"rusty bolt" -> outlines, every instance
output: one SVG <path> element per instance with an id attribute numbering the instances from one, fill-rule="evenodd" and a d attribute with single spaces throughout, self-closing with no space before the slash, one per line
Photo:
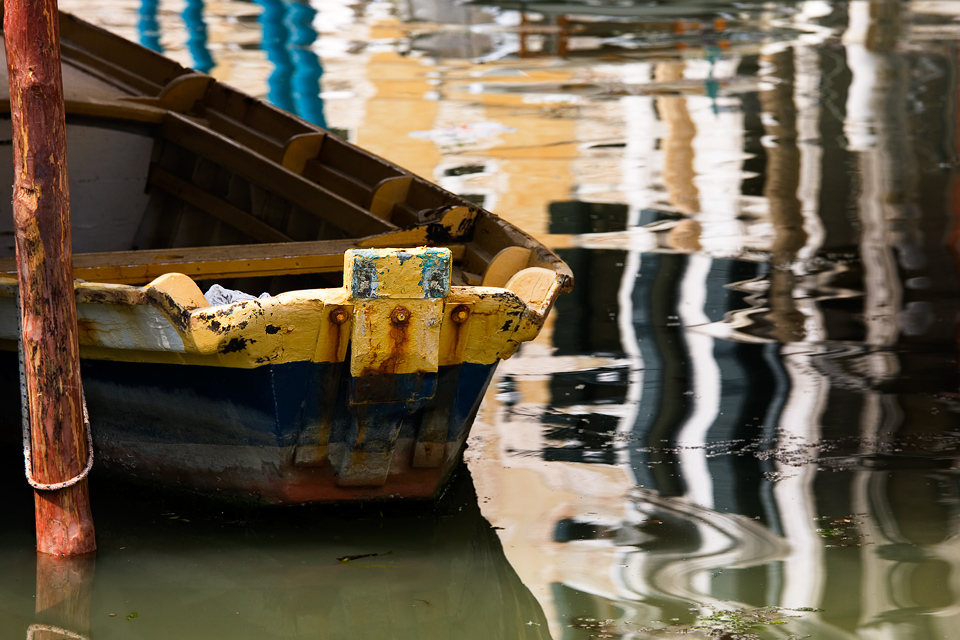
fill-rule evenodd
<path id="1" fill-rule="evenodd" d="M 329 315 L 331 322 L 337 325 L 341 325 L 345 323 L 349 317 L 349 315 L 346 310 L 342 307 L 338 307 L 331 311 Z"/>
<path id="2" fill-rule="evenodd" d="M 391 322 L 395 325 L 403 325 L 408 322 L 411 314 L 409 310 L 402 306 L 397 306 L 391 313 Z"/>
<path id="3" fill-rule="evenodd" d="M 469 308 L 465 305 L 462 304 L 455 307 L 451 313 L 451 317 L 452 321 L 458 324 L 461 324 L 465 322 L 469 316 Z"/>

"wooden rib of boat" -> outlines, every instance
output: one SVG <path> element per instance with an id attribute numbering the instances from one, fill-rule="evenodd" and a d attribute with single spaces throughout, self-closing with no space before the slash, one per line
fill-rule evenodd
<path id="1" fill-rule="evenodd" d="M 573 286 L 569 268 L 541 244 L 502 219 L 318 127 L 65 13 L 60 21 L 66 107 L 75 279 L 84 384 L 99 467 L 147 481 L 275 504 L 434 496 L 460 461 L 467 434 L 497 362 L 537 335 L 557 295 Z M 8 182 L 0 181 L 0 342 L 6 398 L 16 397 L 16 277 Z M 9 114 L 0 120 L 0 143 L 11 144 Z M 0 171 L 12 175 L 10 153 L 0 155 Z M 9 112 L 9 98 L 0 94 L 0 107 Z"/>

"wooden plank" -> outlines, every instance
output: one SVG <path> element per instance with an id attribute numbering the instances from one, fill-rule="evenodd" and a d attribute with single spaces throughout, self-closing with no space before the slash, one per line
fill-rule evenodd
<path id="1" fill-rule="evenodd" d="M 89 100 L 65 100 L 67 113 L 71 116 L 87 116 L 157 124 L 161 123 L 166 113 L 165 109 L 158 108 L 149 103 L 123 100 L 112 102 Z M 0 111 L 4 104 L 0 101 Z"/>
<path id="2" fill-rule="evenodd" d="M 89 116 L 101 118 L 109 118 L 154 124 L 161 123 L 167 111 L 143 102 L 127 101 L 108 102 L 96 100 L 77 100 L 65 99 L 66 113 L 70 116 Z M 10 107 L 9 98 L 0 98 L 0 113 L 9 113 Z"/>
<path id="3" fill-rule="evenodd" d="M 384 179 L 374 187 L 369 208 L 372 213 L 385 220 L 391 220 L 395 205 L 405 201 L 409 192 L 413 176 L 397 176 Z"/>
<path id="4" fill-rule="evenodd" d="M 87 281 L 120 284 L 143 284 L 167 273 L 183 273 L 197 279 L 210 279 L 340 272 L 343 268 L 345 251 L 357 247 L 355 241 L 349 239 L 306 242 L 294 242 L 256 245 L 234 245 L 78 254 L 73 255 L 73 273 L 75 278 Z M 15 258 L 1 258 L 0 263 L 0 274 L 16 273 Z M 463 245 L 450 245 L 454 258 L 459 259 L 464 253 Z M 379 246 L 393 246 L 388 235 L 382 239 Z"/>
<path id="5" fill-rule="evenodd" d="M 345 173 L 334 167 L 320 163 L 316 158 L 306 161 L 302 175 L 315 183 L 323 185 L 359 207 L 364 207 L 369 201 L 372 187 L 353 176 Z"/>
<path id="6" fill-rule="evenodd" d="M 418 210 L 415 209 L 405 202 L 395 203 L 391 220 L 394 223 L 402 227 L 420 224 L 423 220 Z"/>
<path id="7" fill-rule="evenodd" d="M 243 122 L 215 110 L 207 109 L 204 113 L 204 117 L 212 130 L 227 137 L 237 141 L 254 152 L 266 157 L 275 162 L 281 162 L 283 155 L 283 143 L 246 126 Z"/>
<path id="8" fill-rule="evenodd" d="M 270 140 L 282 148 L 290 138 L 301 134 L 321 131 L 318 128 L 274 106 L 259 100 L 251 100 L 249 96 L 217 81 L 211 86 L 204 99 L 204 114 L 218 113 L 230 118 L 247 129 Z"/>
<path id="9" fill-rule="evenodd" d="M 169 58 L 117 36 L 102 28 L 88 23 L 70 14 L 61 12 L 59 22 L 64 61 L 70 62 L 74 52 L 83 51 L 93 65 L 102 70 L 102 74 L 115 76 L 119 72 L 124 78 L 124 83 L 135 87 L 147 95 L 154 95 L 176 77 L 191 71 Z"/>
<path id="10" fill-rule="evenodd" d="M 130 71 L 112 62 L 98 56 L 69 42 L 62 42 L 62 49 L 65 55 L 65 63 L 78 68 L 91 75 L 115 87 L 129 96 L 145 95 L 157 95 L 164 85 L 157 85 L 138 73 Z"/>
<path id="11" fill-rule="evenodd" d="M 367 191 L 372 191 L 373 186 L 387 178 L 412 175 L 410 173 L 344 140 L 333 136 L 324 145 L 317 157 L 316 161 L 327 166 L 334 167 L 339 171 L 350 175 L 356 179 L 362 180 Z"/>
<path id="12" fill-rule="evenodd" d="M 204 157 L 214 159 L 226 168 L 261 186 L 265 189 L 282 195 L 305 210 L 353 236 L 363 236 L 393 230 L 396 226 L 373 215 L 364 209 L 323 188 L 319 185 L 255 153 L 238 143 L 187 118 L 174 113 L 169 113 L 162 124 L 162 135 L 172 142 Z"/>
<path id="13" fill-rule="evenodd" d="M 197 72 L 178 76 L 165 85 L 158 98 L 158 102 L 164 107 L 171 110 L 183 113 L 193 110 L 197 102 L 201 101 L 208 87 L 214 80 L 208 75 Z"/>
<path id="14" fill-rule="evenodd" d="M 327 134 L 322 132 L 311 132 L 292 136 L 285 144 L 281 163 L 284 167 L 297 174 L 303 174 L 307 161 L 316 157 L 325 142 Z"/>
<path id="15" fill-rule="evenodd" d="M 245 211 L 156 165 L 152 165 L 148 179 L 150 185 L 158 187 L 196 208 L 229 225 L 253 239 L 264 243 L 289 242 L 293 239 Z"/>
<path id="16" fill-rule="evenodd" d="M 532 254 L 528 247 L 520 246 L 507 246 L 498 252 L 487 266 L 483 276 L 482 286 L 499 287 L 504 287 L 511 277 L 528 266 Z"/>

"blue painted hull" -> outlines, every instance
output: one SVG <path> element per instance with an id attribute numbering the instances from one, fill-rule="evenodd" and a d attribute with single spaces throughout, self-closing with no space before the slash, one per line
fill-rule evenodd
<path id="1" fill-rule="evenodd" d="M 427 381 L 410 376 L 396 376 L 397 388 L 414 388 L 420 399 L 357 404 L 356 381 L 349 376 L 349 363 L 292 362 L 249 369 L 84 360 L 82 373 L 94 438 L 97 472 L 110 472 L 143 481 L 228 497 L 274 504 L 351 501 L 390 498 L 433 498 L 462 459 L 462 449 L 480 403 L 496 366 L 468 364 L 443 367 Z M 16 372 L 12 354 L 5 354 L 4 385 L 9 389 Z M 424 449 L 436 453 L 423 461 Z"/>

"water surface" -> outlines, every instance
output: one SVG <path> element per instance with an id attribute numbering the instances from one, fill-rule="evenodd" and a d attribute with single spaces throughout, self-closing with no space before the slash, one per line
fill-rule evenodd
<path id="1" fill-rule="evenodd" d="M 552 638 L 960 638 L 958 287 L 960 2 L 694 2 L 546 3 L 348 2 L 112 0 L 95 4 L 61 0 L 64 7 L 340 134 L 508 218 L 556 249 L 576 271 L 577 289 L 560 300 L 542 337 L 502 365 L 470 440 L 468 477 L 450 507 L 414 514 L 373 509 L 359 514 L 229 514 L 93 485 L 100 548 L 88 605 L 91 637 Z M 3 636 L 20 637 L 36 622 L 29 502 L 1 539 Z"/>

